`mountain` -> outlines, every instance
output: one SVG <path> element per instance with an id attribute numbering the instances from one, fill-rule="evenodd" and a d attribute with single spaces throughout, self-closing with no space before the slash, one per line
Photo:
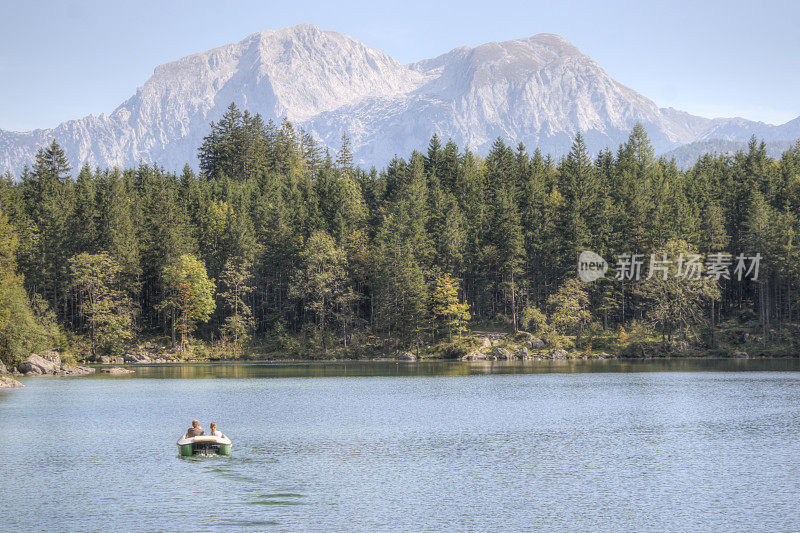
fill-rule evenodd
<path id="1" fill-rule="evenodd" d="M 691 167 L 698 159 L 701 155 L 710 154 L 731 155 L 741 150 L 746 151 L 750 141 L 738 141 L 715 138 L 709 140 L 697 141 L 680 146 L 663 154 L 664 158 L 675 160 L 677 167 L 685 169 Z M 767 141 L 765 144 L 767 155 L 777 160 L 780 159 L 783 153 L 792 147 L 794 141 Z"/>
<path id="2" fill-rule="evenodd" d="M 73 165 L 128 166 L 151 161 L 177 171 L 187 162 L 196 167 L 196 151 L 211 122 L 218 119 L 231 101 L 267 119 L 288 118 L 335 150 L 345 132 L 351 139 L 356 163 L 382 166 L 394 155 L 425 147 L 433 132 L 483 153 L 498 136 L 557 155 L 566 153 L 576 132 L 582 132 L 592 152 L 621 143 L 637 121 L 644 124 L 658 154 L 692 142 L 712 140 L 745 141 L 753 134 L 768 141 L 787 141 L 800 137 L 800 118 L 778 126 L 738 119 L 709 119 L 654 105 L 652 101 L 612 79 L 596 62 L 558 35 L 546 34 L 473 48 L 460 47 L 438 57 L 406 65 L 341 33 L 321 30 L 310 24 L 253 34 L 242 41 L 189 56 L 156 68 L 151 78 L 110 115 L 90 116 L 60 124 L 52 129 L 23 132 L 0 131 L 0 171 L 18 172 L 42 145 L 55 138 L 66 151 Z"/>

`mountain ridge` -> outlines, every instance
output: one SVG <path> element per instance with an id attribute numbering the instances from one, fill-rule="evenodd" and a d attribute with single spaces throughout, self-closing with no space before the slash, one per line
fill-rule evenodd
<path id="1" fill-rule="evenodd" d="M 546 33 L 509 41 L 486 43 L 473 48 L 462 46 L 438 56 L 405 65 L 345 34 L 303 24 L 280 29 L 253 33 L 240 41 L 193 54 L 155 67 L 152 76 L 110 114 L 91 115 L 46 129 L 18 132 L 0 130 L 0 172 L 17 172 L 32 160 L 37 148 L 55 138 L 65 149 L 72 165 L 126 166 L 155 162 L 175 171 L 187 163 L 197 167 L 196 151 L 213 120 L 217 120 L 231 101 L 267 119 L 288 118 L 331 148 L 338 148 L 342 133 L 350 136 L 356 164 L 384 165 L 393 155 L 424 147 L 433 133 L 483 153 L 498 136 L 557 155 L 565 154 L 575 133 L 582 132 L 592 152 L 622 143 L 635 122 L 644 124 L 658 154 L 690 143 L 710 140 L 743 141 L 754 134 L 768 141 L 789 141 L 800 136 L 800 117 L 779 126 L 737 118 L 708 119 L 670 108 L 661 108 L 644 96 L 614 80 L 602 67 L 561 36 Z"/>

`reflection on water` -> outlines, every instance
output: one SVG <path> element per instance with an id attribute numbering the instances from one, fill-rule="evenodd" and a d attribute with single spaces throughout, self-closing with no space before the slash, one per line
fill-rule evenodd
<path id="1" fill-rule="evenodd" d="M 121 528 L 128 530 L 309 530 L 370 531 L 567 529 L 572 530 L 800 530 L 800 369 L 796 360 L 651 360 L 484 363 L 436 362 L 421 363 L 367 362 L 185 365 L 136 367 L 136 375 L 26 379 L 26 388 L 0 392 L 1 529 L 15 531 L 45 530 L 94 531 Z M 213 419 L 234 442 L 231 457 L 180 458 L 176 442 L 194 417 L 206 428 Z"/>
<path id="2" fill-rule="evenodd" d="M 412 362 L 376 361 L 278 362 L 246 363 L 216 363 L 133 365 L 128 367 L 135 369 L 137 373 L 117 375 L 95 374 L 94 378 L 113 379 L 153 378 L 164 379 L 245 378 L 319 377 L 410 376 L 455 376 L 489 374 L 590 373 L 603 372 L 651 372 L 674 371 L 688 372 L 707 371 L 800 371 L 800 359 L 791 358 L 771 359 L 747 359 L 668 358 L 662 359 L 526 361 L 434 361 Z"/>

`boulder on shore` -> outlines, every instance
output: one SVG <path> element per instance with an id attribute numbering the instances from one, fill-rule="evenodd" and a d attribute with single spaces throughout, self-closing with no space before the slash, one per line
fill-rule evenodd
<path id="1" fill-rule="evenodd" d="M 509 350 L 496 346 L 492 346 L 491 354 L 499 360 L 507 360 L 512 358 L 511 353 Z"/>
<path id="2" fill-rule="evenodd" d="M 124 355 L 123 360 L 126 363 L 151 363 L 151 358 L 147 355 L 143 353 L 137 353 L 139 354 L 133 353 L 135 354 L 128 354 Z"/>
<path id="3" fill-rule="evenodd" d="M 563 349 L 557 349 L 553 351 L 551 355 L 552 359 L 566 359 L 568 355 L 568 353 Z"/>
<path id="4" fill-rule="evenodd" d="M 127 374 L 133 373 L 136 371 L 132 369 L 123 368 L 119 367 L 113 367 L 109 368 L 104 368 L 100 370 L 101 373 L 112 374 L 112 375 Z"/>
<path id="5" fill-rule="evenodd" d="M 479 348 L 461 357 L 462 361 L 485 360 L 487 359 L 486 353 L 482 352 Z"/>
<path id="6" fill-rule="evenodd" d="M 90 367 L 76 366 L 66 365 L 62 365 L 60 369 L 57 373 L 59 375 L 84 375 L 94 373 L 95 369 Z"/>
<path id="7" fill-rule="evenodd" d="M 747 353 L 743 351 L 740 351 L 735 353 L 734 358 L 748 358 L 748 354 Z"/>
<path id="8" fill-rule="evenodd" d="M 0 388 L 13 388 L 24 387 L 24 385 L 15 379 L 10 376 L 6 375 L 0 375 Z"/>
<path id="9" fill-rule="evenodd" d="M 18 367 L 19 372 L 26 375 L 32 375 L 55 374 L 60 370 L 60 357 L 58 364 L 37 354 L 33 354 L 24 361 Z"/>
<path id="10" fill-rule="evenodd" d="M 62 365 L 62 360 L 59 353 L 56 351 L 47 351 L 42 354 L 41 357 L 48 361 L 52 362 L 55 366 L 60 368 Z"/>
<path id="11" fill-rule="evenodd" d="M 525 360 L 523 359 L 528 359 L 530 356 L 527 347 L 524 346 L 515 351 L 514 356 L 515 358 Z"/>
<path id="12" fill-rule="evenodd" d="M 400 352 L 397 356 L 398 361 L 399 360 L 408 361 L 416 361 L 417 359 L 416 355 L 410 352 Z"/>
<path id="13" fill-rule="evenodd" d="M 529 349 L 539 349 L 543 348 L 545 344 L 543 340 L 538 338 L 534 338 L 532 339 L 526 343 L 526 347 Z"/>
<path id="14" fill-rule="evenodd" d="M 93 373 L 95 369 L 86 367 L 66 365 L 62 363 L 58 352 L 48 352 L 42 356 L 37 354 L 33 354 L 20 364 L 18 368 L 19 372 L 24 375 L 83 375 Z"/>

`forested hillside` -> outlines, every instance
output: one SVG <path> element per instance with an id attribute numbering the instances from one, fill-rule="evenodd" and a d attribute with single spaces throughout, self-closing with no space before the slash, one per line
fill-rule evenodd
<path id="1" fill-rule="evenodd" d="M 176 175 L 154 166 L 125 169 L 69 169 L 65 155 L 56 142 L 41 151 L 20 176 L 7 175 L 0 185 L 0 357 L 9 364 L 47 342 L 81 353 L 118 353 L 141 339 L 164 338 L 185 350 L 201 344 L 231 356 L 256 348 L 295 354 L 360 354 L 368 346 L 377 353 L 436 345 L 446 351 L 469 337 L 464 328 L 527 330 L 555 345 L 587 349 L 615 346 L 622 350 L 635 339 L 656 339 L 665 350 L 712 349 L 722 340 L 716 333 L 741 325 L 750 339 L 764 345 L 794 346 L 795 338 L 799 255 L 794 236 L 800 228 L 800 141 L 774 161 L 756 140 L 733 156 L 704 156 L 685 172 L 670 161 L 656 158 L 642 126 L 635 127 L 626 143 L 591 160 L 579 135 L 567 157 L 556 161 L 544 154 L 497 140 L 486 159 L 433 136 L 426 151 L 394 158 L 382 170 L 354 168 L 346 137 L 336 155 L 319 150 L 312 138 L 287 123 L 266 123 L 232 105 L 199 148 L 200 175 L 188 168 Z M 703 279 L 690 283 L 614 279 L 613 259 L 621 253 L 762 255 L 758 279 Z M 613 264 L 606 278 L 588 284 L 576 280 L 576 260 L 581 251 L 592 250 Z"/>

